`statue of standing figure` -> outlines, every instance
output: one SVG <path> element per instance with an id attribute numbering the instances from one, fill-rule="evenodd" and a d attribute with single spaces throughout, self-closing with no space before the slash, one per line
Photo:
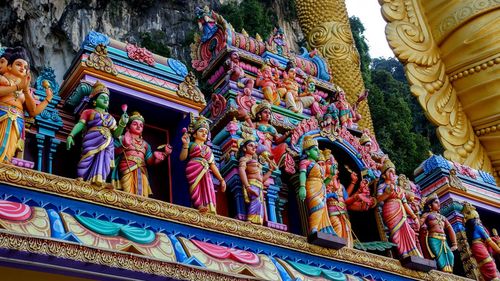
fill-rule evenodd
<path id="1" fill-rule="evenodd" d="M 163 146 L 163 151 L 153 151 L 148 143 L 143 139 L 142 134 L 145 122 L 143 117 L 138 112 L 134 112 L 129 118 L 129 122 L 126 131 L 124 135 L 115 140 L 115 146 L 116 166 L 112 173 L 113 184 L 116 188 L 132 194 L 148 197 L 152 192 L 148 178 L 147 165 L 154 165 L 164 161 L 167 156 L 171 154 L 172 150 L 171 146 L 167 144 Z"/>
<path id="2" fill-rule="evenodd" d="M 263 166 L 259 163 L 257 155 L 257 148 L 258 144 L 256 143 L 254 138 L 246 138 L 240 146 L 239 155 L 239 173 L 242 184 L 243 193 L 245 201 L 248 205 L 247 217 L 247 221 L 262 225 L 264 221 L 265 206 L 264 193 L 264 184 L 272 174 L 273 170 L 271 166 L 267 173 L 263 174 Z"/>
<path id="3" fill-rule="evenodd" d="M 85 109 L 82 113 L 78 122 L 73 128 L 67 139 L 67 149 L 69 150 L 74 144 L 74 137 L 85 129 L 82 144 L 82 151 L 80 160 L 77 167 L 77 178 L 100 185 L 104 185 L 111 169 L 115 167 L 114 154 L 114 138 L 118 138 L 122 133 L 128 122 L 129 118 L 127 114 L 123 113 L 118 124 L 114 118 L 107 110 L 109 106 L 110 94 L 109 90 L 102 82 L 98 81 L 93 85 L 93 89 L 89 96 L 92 108 Z"/>
<path id="4" fill-rule="evenodd" d="M 487 281 L 500 280 L 500 276 L 495 263 L 490 254 L 489 249 L 490 247 L 496 254 L 500 254 L 500 248 L 491 238 L 481 222 L 479 215 L 474 206 L 467 202 L 464 205 L 462 212 L 465 220 L 465 230 L 468 242 L 473 256 L 477 263 L 483 278 Z"/>
<path id="5" fill-rule="evenodd" d="M 186 175 L 189 185 L 189 189 L 193 206 L 201 212 L 206 212 L 216 214 L 216 198 L 214 186 L 211 173 L 220 181 L 220 191 L 225 193 L 226 187 L 226 183 L 224 179 L 217 168 L 211 148 L 206 143 L 208 139 L 209 129 L 209 120 L 202 116 L 192 118 L 189 130 L 185 130 L 182 140 L 183 145 L 180 157 L 181 162 L 189 158 L 186 168 Z M 194 139 L 190 142 L 190 135 Z"/>
<path id="6" fill-rule="evenodd" d="M 438 269 L 447 272 L 453 272 L 454 258 L 453 251 L 457 250 L 457 241 L 455 233 L 447 218 L 440 214 L 440 201 L 435 193 L 424 200 L 424 212 L 420 218 L 421 232 L 420 236 L 425 233 L 425 245 L 431 259 L 435 259 Z M 447 242 L 447 234 L 452 246 L 450 248 Z"/>
<path id="7" fill-rule="evenodd" d="M 337 236 L 331 223 L 327 206 L 326 191 L 326 186 L 331 179 L 325 179 L 325 170 L 318 162 L 320 155 L 320 151 L 318 147 L 318 142 L 310 136 L 305 136 L 303 142 L 303 155 L 304 159 L 299 162 L 300 172 L 299 176 L 300 184 L 298 192 L 299 200 L 304 201 L 305 199 L 308 213 L 308 231 L 309 235 L 320 232 Z"/>
<path id="8" fill-rule="evenodd" d="M 240 58 L 238 52 L 234 51 L 230 53 L 230 59 L 226 61 L 226 66 L 228 69 L 229 80 L 237 82 L 238 87 L 244 88 L 244 95 L 250 96 L 252 92 L 254 85 L 254 80 L 250 78 L 245 77 L 245 73 L 243 69 L 240 65 Z"/>
<path id="9" fill-rule="evenodd" d="M 382 216 L 384 223 L 387 227 L 389 229 L 391 241 L 397 245 L 397 248 L 401 258 L 405 258 L 409 256 L 415 256 L 422 257 L 417 245 L 414 231 L 409 224 L 407 218 L 408 216 L 415 220 L 418 218 L 413 212 L 407 202 L 404 191 L 400 187 L 396 185 L 396 172 L 394 164 L 388 159 L 384 164 L 382 170 L 382 179 L 378 186 L 377 195 L 377 200 L 379 203 L 383 203 L 382 210 Z"/>
<path id="10" fill-rule="evenodd" d="M 325 150 L 325 158 L 327 162 L 326 167 L 327 171 L 326 174 L 326 178 L 331 178 L 331 181 L 327 185 L 327 203 L 330 222 L 338 236 L 347 240 L 347 247 L 353 248 L 353 238 L 351 224 L 349 218 L 347 205 L 354 199 L 349 200 L 350 195 L 351 195 L 358 180 L 357 174 L 354 172 L 351 173 L 351 181 L 347 189 L 341 183 L 339 179 L 338 163 L 337 162 L 329 150 Z"/>
<path id="11" fill-rule="evenodd" d="M 42 85 L 45 88 L 46 98 L 37 105 L 38 98 L 32 94 L 29 88 L 31 80 L 30 68 L 26 51 L 20 46 L 15 48 L 7 48 L 0 57 L 0 132 L 2 132 L 0 136 L 0 162 L 10 163 L 16 152 L 24 150 L 25 130 L 25 110 L 32 117 L 41 113 L 52 100 L 53 94 L 48 82 L 44 81 Z"/>

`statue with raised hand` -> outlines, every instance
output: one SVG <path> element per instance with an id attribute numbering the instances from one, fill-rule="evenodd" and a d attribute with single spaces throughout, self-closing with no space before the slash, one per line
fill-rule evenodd
<path id="1" fill-rule="evenodd" d="M 180 156 L 181 162 L 189 158 L 186 168 L 186 175 L 189 185 L 189 189 L 193 206 L 201 212 L 207 212 L 216 214 L 216 199 L 214 185 L 211 173 L 220 181 L 220 191 L 225 193 L 226 187 L 226 183 L 215 163 L 215 160 L 211 149 L 206 143 L 208 139 L 209 129 L 209 120 L 202 116 L 195 118 L 191 117 L 191 122 L 189 130 L 185 129 L 182 138 L 183 147 Z"/>
<path id="2" fill-rule="evenodd" d="M 143 116 L 138 112 L 133 112 L 129 118 L 129 122 L 124 135 L 115 140 L 115 145 L 116 167 L 112 174 L 113 184 L 115 188 L 120 189 L 126 192 L 147 197 L 152 193 L 148 178 L 147 166 L 158 164 L 165 160 L 172 151 L 172 147 L 168 144 L 162 146 L 163 151 L 153 151 L 148 143 L 143 139 L 142 134 L 145 122 Z"/>
<path id="3" fill-rule="evenodd" d="M 109 105 L 110 93 L 108 88 L 98 80 L 94 85 L 92 91 L 89 96 L 92 107 L 83 111 L 78 122 L 73 128 L 67 139 L 67 149 L 69 150 L 75 144 L 74 137 L 85 129 L 82 142 L 82 151 L 80 160 L 77 167 L 77 178 L 100 185 L 104 185 L 111 170 L 115 166 L 114 157 L 114 146 L 113 137 L 118 138 L 122 133 L 128 122 L 129 118 L 127 114 L 123 113 L 117 126 L 116 121 L 112 115 L 107 112 Z"/>

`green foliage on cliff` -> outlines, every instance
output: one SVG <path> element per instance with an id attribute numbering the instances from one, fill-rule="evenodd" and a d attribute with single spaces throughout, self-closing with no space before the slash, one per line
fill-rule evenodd
<path id="1" fill-rule="evenodd" d="M 405 76 L 403 66 L 394 58 L 379 58 L 372 60 L 368 52 L 368 46 L 363 35 L 364 27 L 358 18 L 351 16 L 350 21 L 355 43 L 360 55 L 361 69 L 366 88 L 370 90 L 368 100 L 375 130 L 377 140 L 383 150 L 396 165 L 398 173 L 403 173 L 411 177 L 413 176 L 413 170 L 424 160 L 428 157 L 428 151 L 431 150 L 435 153 L 442 153 L 443 150 L 436 137 L 434 127 L 426 120 L 423 112 L 417 101 L 411 94 L 409 86 Z"/>
<path id="2" fill-rule="evenodd" d="M 245 0 L 238 4 L 236 1 L 231 1 L 221 6 L 219 12 L 234 28 L 238 32 L 244 28 L 251 37 L 258 33 L 265 39 L 272 31 L 277 22 L 277 16 L 273 11 L 271 6 L 273 1 L 257 0 Z"/>
<path id="3" fill-rule="evenodd" d="M 166 40 L 167 36 L 164 31 L 158 30 L 153 30 L 149 32 L 144 32 L 140 34 L 141 46 L 156 54 L 166 57 L 171 57 L 171 52 L 170 48 L 166 44 Z"/>

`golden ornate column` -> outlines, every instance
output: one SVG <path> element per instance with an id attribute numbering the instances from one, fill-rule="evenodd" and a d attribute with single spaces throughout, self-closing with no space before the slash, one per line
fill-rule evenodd
<path id="1" fill-rule="evenodd" d="M 417 97 L 429 120 L 438 126 L 438 136 L 445 149 L 444 156 L 449 159 L 491 173 L 499 184 L 500 157 L 500 0 L 463 0 L 459 1 L 439 0 L 428 1 L 424 0 L 378 0 L 382 7 L 382 15 L 387 22 L 386 33 L 389 44 L 398 58 L 405 66 L 406 73 L 413 94 Z"/>
<path id="2" fill-rule="evenodd" d="M 344 89 L 350 103 L 354 104 L 358 96 L 364 89 L 364 84 L 361 76 L 359 55 L 354 43 L 345 4 L 343 0 L 301 0 L 296 2 L 297 11 L 300 24 L 309 45 L 310 49 L 317 49 L 328 62 L 332 75 L 332 82 L 338 85 Z M 363 117 L 358 124 L 362 127 L 367 128 L 373 132 L 373 126 L 367 101 L 363 101 L 359 106 L 358 111 Z"/>

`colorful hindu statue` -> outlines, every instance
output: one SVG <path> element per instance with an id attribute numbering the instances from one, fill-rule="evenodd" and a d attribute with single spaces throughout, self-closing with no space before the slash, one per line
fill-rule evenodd
<path id="1" fill-rule="evenodd" d="M 382 215 L 383 221 L 389 230 L 391 241 L 397 245 L 398 251 L 402 259 L 409 256 L 415 256 L 422 257 L 422 256 L 418 249 L 416 242 L 415 233 L 409 224 L 407 218 L 408 216 L 416 220 L 417 216 L 413 212 L 407 202 L 404 191 L 400 187 L 396 185 L 396 173 L 394 164 L 388 159 L 383 166 L 381 179 L 377 189 L 377 200 L 382 206 Z"/>
<path id="2" fill-rule="evenodd" d="M 354 121 L 353 116 L 353 111 L 351 106 L 347 100 L 345 94 L 346 93 L 342 90 L 341 89 L 338 93 L 337 100 L 335 104 L 339 111 L 339 115 L 340 123 L 342 127 L 353 128 Z"/>
<path id="3" fill-rule="evenodd" d="M 285 56 L 285 57 L 289 55 L 289 49 L 288 45 L 285 40 L 284 36 L 284 32 L 282 28 L 277 26 L 273 29 L 273 32 L 269 37 L 266 43 L 266 47 L 271 51 L 279 55 Z"/>
<path id="4" fill-rule="evenodd" d="M 77 178 L 83 180 L 100 185 L 104 185 L 108 176 L 115 165 L 114 158 L 114 138 L 118 138 L 122 133 L 129 119 L 128 115 L 124 113 L 119 120 L 118 124 L 112 115 L 107 112 L 109 105 L 110 93 L 108 88 L 102 82 L 98 81 L 93 85 L 93 89 L 89 96 L 90 100 L 91 108 L 86 109 L 81 113 L 79 121 L 73 128 L 67 139 L 67 149 L 69 150 L 75 144 L 74 137 L 81 132 L 84 131 L 81 156 L 80 160 L 77 166 Z"/>
<path id="5" fill-rule="evenodd" d="M 422 248 L 421 248 L 419 235 L 420 233 L 420 221 L 419 216 L 421 213 L 421 196 L 418 187 L 405 176 L 404 174 L 400 174 L 397 180 L 397 184 L 403 191 L 408 204 L 414 213 L 417 217 L 416 219 L 409 217 L 407 220 L 409 224 L 414 231 L 416 236 L 416 241 L 418 249 L 422 254 Z"/>
<path id="6" fill-rule="evenodd" d="M 22 152 L 24 150 L 25 130 L 25 119 L 24 121 L 25 110 L 32 117 L 41 113 L 51 101 L 53 97 L 53 93 L 47 81 L 42 84 L 45 89 L 46 98 L 42 102 L 38 103 L 38 98 L 30 91 L 29 87 L 31 80 L 27 55 L 23 47 L 17 47 L 15 48 L 9 48 L 1 55 L 0 62 L 0 133 L 0 162 L 5 162 L 9 163 L 18 151 Z"/>
<path id="7" fill-rule="evenodd" d="M 435 192 L 434 194 L 425 199 L 423 213 L 420 219 L 421 229 L 421 235 L 425 235 L 426 249 L 432 259 L 435 259 L 438 269 L 447 272 L 453 272 L 454 258 L 453 251 L 457 250 L 457 241 L 455 233 L 447 218 L 440 214 L 440 202 Z M 450 249 L 447 240 L 447 234 L 452 245 Z"/>
<path id="8" fill-rule="evenodd" d="M 282 88 L 286 92 L 285 97 L 286 108 L 296 113 L 302 113 L 304 106 L 299 95 L 299 85 L 296 80 L 296 70 L 294 67 L 290 67 L 287 72 L 283 72 Z M 313 100 L 315 99 L 311 97 Z"/>
<path id="9" fill-rule="evenodd" d="M 271 175 L 273 171 L 271 167 L 267 173 L 263 174 L 263 166 L 259 163 L 257 155 L 257 148 L 258 144 L 256 143 L 254 138 L 246 138 L 240 146 L 239 153 L 239 173 L 242 184 L 242 188 L 245 201 L 248 205 L 247 214 L 247 221 L 262 225 L 264 221 L 265 206 L 264 193 L 264 184 Z"/>
<path id="10" fill-rule="evenodd" d="M 266 100 L 272 104 L 276 105 L 280 105 L 281 97 L 277 89 L 277 85 L 280 83 L 279 76 L 279 72 L 266 63 L 261 69 L 257 71 L 256 86 L 260 87 L 263 94 L 265 100 Z"/>
<path id="11" fill-rule="evenodd" d="M 462 211 L 465 221 L 465 229 L 468 242 L 473 256 L 477 263 L 483 278 L 487 281 L 496 280 L 500 280 L 500 275 L 497 269 L 495 262 L 489 252 L 490 247 L 495 254 L 500 254 L 500 248 L 491 238 L 481 222 L 479 215 L 474 206 L 467 202 L 466 202 Z"/>
<path id="12" fill-rule="evenodd" d="M 228 69 L 229 80 L 237 82 L 239 88 L 244 88 L 245 95 L 250 96 L 254 85 L 254 80 L 250 78 L 245 77 L 245 73 L 243 69 L 240 65 L 240 59 L 239 55 L 236 51 L 230 52 L 230 59 L 226 62 L 226 66 Z"/>
<path id="13" fill-rule="evenodd" d="M 124 135 L 115 140 L 115 168 L 112 175 L 112 183 L 115 188 L 130 193 L 147 197 L 152 193 L 148 178 L 147 165 L 155 165 L 165 160 L 167 156 L 171 154 L 172 150 L 171 146 L 167 144 L 163 146 L 163 151 L 153 151 L 148 143 L 143 139 L 142 134 L 144 127 L 144 118 L 138 112 L 134 112 L 129 118 L 129 122 Z"/>
<path id="14" fill-rule="evenodd" d="M 301 101 L 305 108 L 310 108 L 313 115 L 320 119 L 326 110 L 326 108 L 323 109 L 319 103 L 324 104 L 325 102 L 321 96 L 317 93 L 316 89 L 316 85 L 314 81 L 309 75 L 305 81 L 305 89 L 298 95 Z"/>
<path id="15" fill-rule="evenodd" d="M 216 214 L 216 198 L 214 186 L 211 173 L 220 181 L 220 187 L 219 191 L 225 192 L 226 187 L 226 183 L 224 179 L 221 175 L 216 165 L 213 153 L 211 149 L 206 143 L 208 139 L 209 129 L 209 120 L 201 116 L 194 118 L 192 116 L 191 124 L 182 137 L 183 146 L 180 155 L 180 160 L 183 161 L 189 158 L 186 168 L 186 175 L 189 185 L 189 189 L 193 206 L 201 212 L 206 212 Z"/>
<path id="16" fill-rule="evenodd" d="M 265 100 L 258 104 L 255 104 L 251 109 L 251 114 L 253 121 L 249 114 L 245 115 L 245 125 L 254 129 L 257 137 L 258 148 L 257 151 L 258 155 L 263 157 L 271 166 L 281 166 L 285 156 L 288 145 L 284 142 L 290 133 L 290 132 L 281 135 L 271 123 L 271 104 Z"/>
<path id="17" fill-rule="evenodd" d="M 208 6 L 204 6 L 204 8 L 198 7 L 197 6 L 195 12 L 200 32 L 202 32 L 201 42 L 205 42 L 209 40 L 216 32 L 218 30 L 218 26 L 216 24 L 217 19 L 217 15 L 215 12 L 211 11 L 209 7 Z"/>
<path id="18" fill-rule="evenodd" d="M 318 142 L 310 136 L 305 136 L 303 142 L 303 155 L 299 165 L 300 171 L 299 176 L 300 184 L 298 192 L 299 199 L 302 201 L 306 200 L 306 206 L 308 213 L 308 231 L 309 235 L 317 232 L 321 232 L 329 234 L 336 235 L 329 218 L 329 214 L 326 199 L 326 184 L 328 184 L 331 179 L 327 179 L 324 168 L 318 163 L 320 155 L 320 151 L 318 147 Z"/>
<path id="19" fill-rule="evenodd" d="M 364 161 L 368 163 L 372 162 L 374 165 L 372 168 L 376 176 L 380 176 L 383 165 L 387 159 L 387 155 L 381 150 L 376 140 L 368 130 L 364 129 L 362 135 L 359 140 L 360 144 L 362 145 L 364 150 L 362 154 L 363 156 L 371 158 L 374 161 Z"/>
<path id="20" fill-rule="evenodd" d="M 337 162 L 329 150 L 324 150 L 324 156 L 326 160 L 326 178 L 331 178 L 331 181 L 327 185 L 327 202 L 329 218 L 332 226 L 336 234 L 341 237 L 347 240 L 347 247 L 353 247 L 353 239 L 351 225 L 347 209 L 348 200 L 353 191 L 358 179 L 356 172 L 351 172 L 351 181 L 347 189 L 341 183 L 339 179 L 338 164 Z"/>
<path id="21" fill-rule="evenodd" d="M 367 176 L 361 180 L 359 187 L 352 196 L 349 197 L 346 201 L 346 203 L 348 210 L 357 211 L 366 211 L 376 206 L 377 202 L 376 198 L 370 195 L 370 180 Z"/>

